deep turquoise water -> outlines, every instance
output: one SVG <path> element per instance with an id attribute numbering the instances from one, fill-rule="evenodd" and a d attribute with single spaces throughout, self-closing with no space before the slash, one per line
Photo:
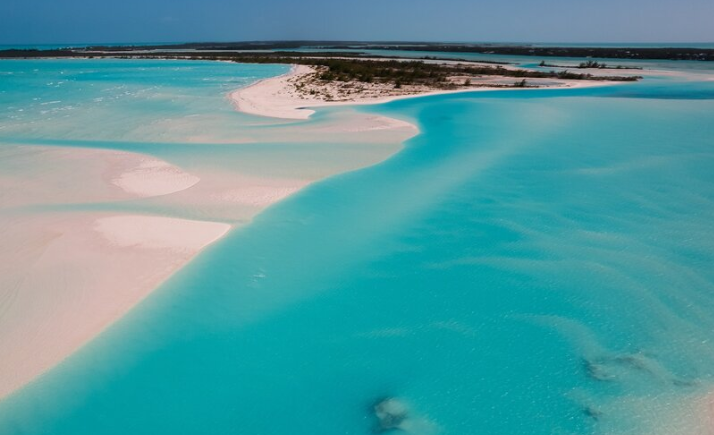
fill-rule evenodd
<path id="1" fill-rule="evenodd" d="M 93 434 L 370 434 L 375 427 L 374 402 L 392 396 L 409 405 L 408 434 L 703 434 L 688 399 L 712 388 L 714 370 L 714 170 L 714 83 L 654 79 L 642 83 L 595 89 L 475 93 L 404 100 L 363 110 L 415 121 L 423 132 L 385 163 L 325 180 L 275 206 L 204 253 L 107 332 L 44 377 L 0 404 L 0 434 Z M 195 65 L 190 72 L 174 71 L 177 90 L 217 67 Z M 233 64 L 218 83 L 257 73 Z M 19 89 L 4 88 L 2 99 L 17 104 Z M 214 111 L 228 110 L 216 99 L 204 103 Z M 159 144 L 157 155 L 169 156 L 171 144 Z M 340 110 L 324 110 L 313 123 Z M 107 80 L 121 82 L 127 78 L 107 75 Z M 82 67 L 102 68 L 101 60 Z"/>

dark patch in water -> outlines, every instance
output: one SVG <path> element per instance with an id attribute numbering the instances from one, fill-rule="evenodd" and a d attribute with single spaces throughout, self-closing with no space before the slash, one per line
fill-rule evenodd
<path id="1" fill-rule="evenodd" d="M 688 379 L 679 378 L 675 378 L 672 382 L 675 386 L 682 387 L 695 387 L 699 385 L 700 383 L 694 380 Z"/>
<path id="2" fill-rule="evenodd" d="M 377 419 L 377 423 L 374 429 L 374 433 L 381 433 L 396 430 L 402 431 L 401 426 L 408 417 L 408 409 L 402 402 L 395 398 L 387 397 L 377 401 L 373 407 L 374 414 Z"/>
<path id="3" fill-rule="evenodd" d="M 583 413 L 587 416 L 591 418 L 596 421 L 598 421 L 602 418 L 603 414 L 601 411 L 591 406 L 584 406 L 583 409 Z"/>
<path id="4" fill-rule="evenodd" d="M 602 363 L 594 362 L 587 359 L 583 359 L 582 363 L 586 373 L 590 378 L 600 381 L 615 381 L 615 376 L 609 373 L 606 368 Z"/>

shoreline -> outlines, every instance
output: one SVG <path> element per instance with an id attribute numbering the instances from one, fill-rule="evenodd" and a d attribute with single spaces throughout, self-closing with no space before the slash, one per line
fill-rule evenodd
<path id="1" fill-rule="evenodd" d="M 128 212 L 70 211 L 13 214 L 13 209 L 42 204 L 87 203 L 159 197 L 187 190 L 199 182 L 200 178 L 185 172 L 176 166 L 152 156 L 128 152 L 94 149 L 19 145 L 4 147 L 0 152 L 0 157 L 26 170 L 3 178 L 3 186 L 12 188 L 2 195 L 4 213 L 0 215 L 0 233 L 5 249 L 0 250 L 0 321 L 0 341 L 10 350 L 0 361 L 0 400 L 37 379 L 95 338 L 147 297 L 210 245 L 224 237 L 233 226 L 227 223 Z"/>
<path id="2" fill-rule="evenodd" d="M 428 90 L 408 94 L 394 95 L 387 95 L 376 97 L 365 96 L 347 100 L 331 101 L 313 97 L 309 98 L 303 95 L 298 95 L 292 91 L 293 82 L 316 72 L 313 68 L 305 65 L 293 64 L 290 71 L 282 75 L 257 81 L 245 87 L 228 92 L 227 97 L 233 104 L 237 111 L 248 114 L 272 118 L 299 120 L 308 120 L 316 111 L 312 109 L 330 107 L 372 105 L 383 104 L 395 101 L 414 98 L 476 92 L 538 90 L 573 89 L 615 85 L 619 82 L 603 81 L 567 80 L 548 81 L 543 79 L 546 85 L 529 87 L 504 87 L 481 85 L 466 87 L 462 89 Z"/>
<path id="3" fill-rule="evenodd" d="M 147 298 L 206 248 L 225 236 L 232 227 L 227 224 L 150 215 L 81 213 L 77 214 L 55 214 L 1 222 L 15 233 L 7 243 L 20 250 L 15 262 L 3 265 L 2 285 L 14 294 L 11 304 L 5 305 L 0 330 L 0 339 L 11 351 L 0 362 L 0 401 L 33 382 L 93 340 Z M 0 258 L 11 261 L 4 253 Z"/>
<path id="4" fill-rule="evenodd" d="M 348 139 L 365 145 L 357 156 L 352 148 L 328 158 L 339 160 L 316 165 L 308 158 L 286 168 L 277 161 L 275 152 L 248 159 L 230 171 L 201 165 L 185 170 L 155 155 L 107 149 L 64 146 L 12 145 L 0 149 L 0 158 L 23 170 L 2 178 L 0 217 L 0 237 L 6 249 L 0 251 L 0 288 L 8 289 L 5 295 L 0 292 L 0 339 L 12 352 L 0 361 L 0 401 L 39 379 L 46 373 L 92 341 L 152 294 L 212 244 L 224 238 L 232 229 L 245 225 L 265 209 L 319 180 L 380 162 L 399 151 L 404 141 L 419 132 L 415 126 L 407 122 L 373 115 L 352 114 L 347 117 L 310 127 L 303 126 L 277 135 L 292 134 L 317 144 Z M 87 210 L 23 213 L 23 209 L 39 205 L 84 204 L 140 200 L 162 207 L 176 208 L 184 212 L 166 214 Z M 274 77 L 257 82 L 270 82 Z"/>

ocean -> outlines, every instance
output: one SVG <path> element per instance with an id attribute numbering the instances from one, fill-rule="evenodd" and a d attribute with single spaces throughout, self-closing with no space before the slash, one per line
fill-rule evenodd
<path id="1" fill-rule="evenodd" d="M 416 123 L 422 132 L 386 161 L 320 181 L 273 206 L 202 253 L 112 327 L 41 378 L 0 402 L 0 434 L 169 434 L 324 435 L 369 433 L 523 435 L 554 434 L 702 435 L 711 431 L 711 408 L 704 402 L 714 387 L 714 170 L 714 81 L 675 75 L 629 84 L 583 89 L 476 92 L 408 99 L 371 107 L 320 109 L 311 121 L 289 124 L 297 131 L 354 112 L 384 115 Z M 227 171 L 226 160 L 234 151 L 219 140 L 278 127 L 280 123 L 234 113 L 223 93 L 284 71 L 284 67 L 176 61 L 49 60 L 0 62 L 0 107 L 0 144 L 74 145 L 144 152 L 190 168 L 194 158 Z M 120 204 L 73 204 L 48 207 L 68 211 L 95 208 L 206 217 L 207 212 L 132 201 Z M 204 128 L 212 138 L 205 147 L 180 142 L 190 129 Z M 153 128 L 159 121 L 183 119 L 198 117 L 183 131 Z M 374 409 L 388 405 L 399 410 L 394 428 Z M 270 149 L 283 143 L 271 136 Z"/>

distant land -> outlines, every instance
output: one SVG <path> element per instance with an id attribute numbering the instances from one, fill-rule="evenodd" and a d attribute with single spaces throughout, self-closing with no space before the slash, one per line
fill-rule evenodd
<path id="1" fill-rule="evenodd" d="M 286 84 L 290 92 L 303 98 L 329 102 L 345 102 L 371 98 L 379 98 L 423 94 L 438 91 L 453 91 L 477 88 L 517 88 L 582 86 L 590 82 L 629 82 L 641 79 L 639 75 L 615 75 L 598 73 L 605 68 L 625 70 L 634 68 L 599 63 L 583 64 L 575 68 L 586 71 L 575 73 L 564 67 L 561 71 L 523 68 L 500 61 L 464 59 L 449 55 L 437 57 L 414 51 L 414 56 L 395 56 L 388 53 L 368 51 L 370 45 L 362 45 L 362 51 L 344 43 L 315 43 L 307 47 L 305 42 L 246 42 L 242 43 L 204 43 L 146 46 L 99 46 L 42 50 L 34 49 L 13 49 L 0 51 L 0 58 L 101 58 L 195 60 L 222 61 L 245 63 L 278 63 L 303 66 L 302 72 Z M 390 45 L 378 45 L 386 51 Z"/>
<path id="2" fill-rule="evenodd" d="M 168 50 L 217 51 L 264 51 L 310 49 L 318 49 L 330 51 L 355 50 L 388 50 L 491 54 L 542 57 L 564 57 L 618 59 L 708 61 L 714 61 L 714 48 L 684 47 L 679 45 L 658 47 L 637 45 L 629 46 L 562 46 L 515 44 L 476 44 L 420 42 L 387 42 L 317 41 L 249 41 L 245 42 L 213 42 L 143 45 L 99 45 L 80 48 L 57 50 L 0 50 L 0 57 L 29 57 L 28 51 L 52 52 L 52 56 L 69 56 L 76 55 L 78 51 L 87 52 L 99 51 L 108 52 Z"/>

